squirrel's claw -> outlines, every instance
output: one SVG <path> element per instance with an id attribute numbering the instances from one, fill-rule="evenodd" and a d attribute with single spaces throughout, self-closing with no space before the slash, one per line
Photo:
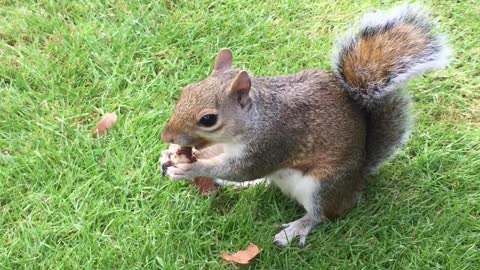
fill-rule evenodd
<path id="1" fill-rule="evenodd" d="M 197 163 L 177 163 L 173 162 L 172 164 L 173 165 L 166 168 L 166 174 L 172 179 L 178 180 L 179 179 L 184 179 L 193 180 L 194 178 L 199 176 L 195 168 Z"/>
<path id="2" fill-rule="evenodd" d="M 192 167 L 190 160 L 183 155 L 175 154 L 180 147 L 176 145 L 170 145 L 169 149 L 161 152 L 160 164 L 161 166 L 162 176 L 168 175 L 172 179 L 193 179 L 193 177 L 188 177 L 188 172 Z"/>
<path id="3" fill-rule="evenodd" d="M 161 166 L 162 176 L 165 176 L 167 172 L 167 168 L 173 165 L 173 161 L 172 163 L 171 158 L 172 153 L 168 150 L 165 150 L 161 152 L 161 157 L 159 162 Z"/>
<path id="4" fill-rule="evenodd" d="M 320 221 L 316 219 L 311 217 L 308 214 L 303 217 L 297 220 L 287 224 L 282 225 L 283 229 L 274 237 L 274 245 L 281 247 L 286 247 L 294 238 L 299 238 L 299 242 L 298 246 L 302 249 L 305 245 L 307 236 L 314 227 L 320 223 Z"/>
<path id="5" fill-rule="evenodd" d="M 171 166 L 166 169 L 166 174 L 173 180 L 177 180 L 186 179 L 190 180 L 194 178 L 192 178 L 188 177 L 187 172 L 183 170 L 174 166 Z"/>

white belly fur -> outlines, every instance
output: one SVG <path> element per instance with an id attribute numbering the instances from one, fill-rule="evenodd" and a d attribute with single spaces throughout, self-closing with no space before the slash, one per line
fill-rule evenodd
<path id="1" fill-rule="evenodd" d="M 308 213 L 313 213 L 315 208 L 313 204 L 313 196 L 315 192 L 319 192 L 320 183 L 312 177 L 303 175 L 304 174 L 300 171 L 292 169 L 284 169 L 276 172 L 266 177 L 269 180 L 279 187 L 282 191 L 282 192 L 295 199 L 303 206 Z"/>

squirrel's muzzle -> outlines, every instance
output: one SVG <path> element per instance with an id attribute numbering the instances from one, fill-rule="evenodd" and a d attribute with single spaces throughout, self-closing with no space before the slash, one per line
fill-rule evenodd
<path id="1" fill-rule="evenodd" d="M 179 133 L 167 127 L 163 130 L 161 137 L 162 141 L 165 143 L 170 144 L 174 144 L 179 145 L 183 147 L 194 147 L 197 149 L 201 149 L 211 144 L 212 143 L 208 140 L 204 138 L 184 133 Z"/>
<path id="2" fill-rule="evenodd" d="M 173 133 L 169 132 L 166 128 L 162 133 L 161 138 L 163 142 L 168 143 L 170 144 L 174 142 L 174 137 L 175 137 Z"/>
<path id="3" fill-rule="evenodd" d="M 191 136 L 187 134 L 177 132 L 167 127 L 162 133 L 161 137 L 163 142 L 170 144 L 176 144 L 182 146 L 192 146 L 193 140 Z"/>

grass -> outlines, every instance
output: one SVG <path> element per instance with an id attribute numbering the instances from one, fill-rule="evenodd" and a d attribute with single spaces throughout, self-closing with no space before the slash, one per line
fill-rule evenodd
<path id="1" fill-rule="evenodd" d="M 416 104 L 417 125 L 411 140 L 401 153 L 375 176 L 362 202 L 344 218 L 322 225 L 310 236 L 307 247 L 302 250 L 294 246 L 279 251 L 271 243 L 277 224 L 292 220 L 303 214 L 301 209 L 275 189 L 262 187 L 241 191 L 226 189 L 210 199 L 202 198 L 192 186 L 161 177 L 157 163 L 160 153 L 166 146 L 158 139 L 182 86 L 209 75 L 215 54 L 222 46 L 234 50 L 236 66 L 246 68 L 258 75 L 280 75 L 314 67 L 329 69 L 333 39 L 365 11 L 393 6 L 393 1 L 239 1 L 28 1 L 0 0 L 0 269 L 138 269 L 149 268 L 172 269 L 229 269 L 236 268 L 220 260 L 220 250 L 236 251 L 254 242 L 264 250 L 251 269 L 428 269 L 476 269 L 480 264 L 480 50 L 478 44 L 480 7 L 476 1 L 426 1 L 450 36 L 457 60 L 449 69 L 416 79 L 410 85 Z M 119 113 L 119 121 L 107 136 L 96 140 L 90 134 L 101 114 L 112 111 Z"/>

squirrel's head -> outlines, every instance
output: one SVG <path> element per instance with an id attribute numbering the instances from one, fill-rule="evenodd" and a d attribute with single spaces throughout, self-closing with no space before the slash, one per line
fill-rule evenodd
<path id="1" fill-rule="evenodd" d="M 198 149 L 217 143 L 227 143 L 235 141 L 242 132 L 244 127 L 243 122 L 243 115 L 250 109 L 251 101 L 249 96 L 251 81 L 247 71 L 232 70 L 232 63 L 233 57 L 231 51 L 227 49 L 222 49 L 218 54 L 215 62 L 213 74 L 202 81 L 187 86 L 183 91 L 172 115 L 167 125 L 162 134 L 162 140 L 167 143 L 172 143 L 184 146 L 193 146 Z"/>

